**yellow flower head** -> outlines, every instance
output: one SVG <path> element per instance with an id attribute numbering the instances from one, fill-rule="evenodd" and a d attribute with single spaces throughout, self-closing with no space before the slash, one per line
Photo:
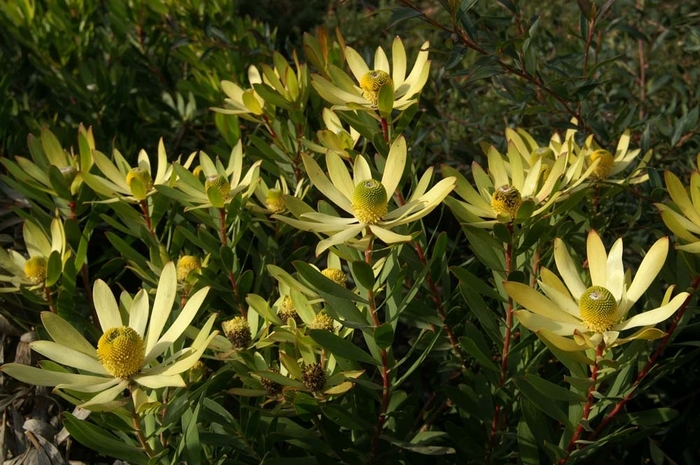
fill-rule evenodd
<path id="1" fill-rule="evenodd" d="M 345 273 L 341 270 L 337 268 L 326 268 L 320 272 L 325 276 L 341 286 L 346 287 L 347 277 Z"/>
<path id="2" fill-rule="evenodd" d="M 239 316 L 222 323 L 222 328 L 226 336 L 232 344 L 235 349 L 243 349 L 250 345 L 252 338 L 249 324 L 244 317 Z"/>
<path id="3" fill-rule="evenodd" d="M 2 371 L 24 382 L 42 386 L 55 386 L 57 390 L 80 392 L 84 400 L 77 405 L 90 410 L 112 410 L 123 406 L 130 399 L 123 397 L 124 390 L 130 390 L 137 412 L 149 398 L 142 389 L 155 390 L 165 387 L 185 387 L 185 382 L 181 375 L 192 367 L 201 357 L 217 333 L 211 331 L 216 315 L 211 315 L 189 346 L 183 347 L 178 343 L 194 319 L 208 292 L 207 287 L 192 294 L 174 319 L 170 318 L 177 292 L 176 267 L 171 261 L 162 269 L 152 309 L 147 291 L 143 289 L 134 296 L 121 295 L 119 302 L 127 308 L 120 309 L 120 305 L 107 284 L 98 279 L 93 286 L 93 298 L 99 324 L 103 331 L 96 348 L 81 333 L 57 314 L 45 311 L 41 316 L 43 325 L 52 340 L 33 341 L 30 346 L 34 351 L 55 362 L 77 370 L 47 370 L 14 363 L 1 366 Z"/>
<path id="4" fill-rule="evenodd" d="M 321 311 L 316 315 L 311 323 L 310 322 L 309 328 L 323 330 L 333 332 L 335 328 L 334 324 L 334 320 L 323 311 Z"/>
<path id="5" fill-rule="evenodd" d="M 491 204 L 494 211 L 499 215 L 508 215 L 512 218 L 515 218 L 518 210 L 522 204 L 522 198 L 520 193 L 517 188 L 509 185 L 504 185 L 497 188 L 492 195 Z"/>
<path id="6" fill-rule="evenodd" d="M 125 379 L 129 379 L 140 371 L 143 365 L 145 345 L 143 340 L 139 334 L 132 328 L 128 326 L 123 326 L 108 329 L 100 338 L 97 345 L 97 356 L 100 362 L 111 375 L 117 378 Z"/>
<path id="7" fill-rule="evenodd" d="M 401 136 L 392 143 L 380 180 L 375 180 L 369 162 L 361 155 L 355 156 L 352 176 L 341 157 L 335 151 L 327 151 L 326 156 L 327 174 L 311 156 L 302 153 L 302 159 L 312 184 L 337 206 L 353 217 L 349 218 L 317 212 L 304 204 L 304 208 L 295 208 L 290 212 L 297 218 L 291 218 L 279 215 L 273 217 L 302 230 L 322 233 L 330 236 L 320 241 L 316 248 L 317 256 L 330 247 L 342 243 L 348 243 L 365 249 L 370 234 L 387 244 L 411 241 L 412 235 L 395 233 L 392 228 L 418 220 L 429 213 L 440 204 L 455 185 L 455 177 L 445 178 L 428 190 L 434 169 L 429 168 L 422 176 L 409 198 L 396 208 L 389 209 L 388 200 L 398 189 L 406 165 L 407 148 L 405 139 Z M 364 238 L 355 239 L 360 233 Z"/>
<path id="8" fill-rule="evenodd" d="M 189 273 L 195 271 L 197 272 L 201 270 L 201 262 L 199 258 L 195 256 L 189 255 L 184 255 L 178 260 L 177 265 L 177 280 L 180 282 L 184 282 L 187 280 Z"/>
<path id="9" fill-rule="evenodd" d="M 415 103 L 429 76 L 430 61 L 428 60 L 429 42 L 423 43 L 409 74 L 406 51 L 400 38 L 396 37 L 392 44 L 391 61 L 381 47 L 377 48 L 371 67 L 353 47 L 345 46 L 345 55 L 352 77 L 338 69 L 332 82 L 319 75 L 313 75 L 311 84 L 323 99 L 333 104 L 336 110 L 357 110 L 376 111 L 379 92 L 382 87 L 391 85 L 393 89 L 392 109 L 404 110 Z"/>
<path id="10" fill-rule="evenodd" d="M 291 297 L 289 296 L 284 296 L 282 300 L 281 304 L 279 308 L 278 314 L 282 321 L 286 323 L 290 319 L 300 322 L 301 320 L 298 314 Z"/>
<path id="11" fill-rule="evenodd" d="M 544 295 L 524 284 L 516 282 L 505 282 L 504 287 L 509 296 L 524 308 L 514 312 L 521 324 L 561 349 L 567 351 L 575 351 L 602 346 L 608 348 L 637 339 L 655 339 L 664 336 L 663 331 L 653 328 L 656 324 L 670 317 L 683 303 L 690 294 L 683 292 L 672 298 L 673 286 L 669 288 L 659 307 L 629 317 L 628 313 L 655 279 L 663 266 L 668 252 L 668 238 L 659 239 L 649 250 L 642 261 L 633 279 L 625 272 L 622 260 L 623 244 L 621 239 L 617 240 L 608 253 L 596 231 L 590 231 L 587 240 L 587 256 L 591 286 L 585 285 L 575 263 L 561 240 L 555 240 L 554 257 L 561 279 L 546 268 L 542 268 L 539 286 Z M 638 327 L 642 328 L 627 338 L 619 337 L 621 332 Z"/>
<path id="12" fill-rule="evenodd" d="M 34 256 L 29 259 L 25 262 L 24 269 L 25 274 L 27 278 L 31 283 L 35 284 L 39 284 L 44 282 L 46 278 L 47 270 L 47 260 L 42 256 Z"/>
<path id="13" fill-rule="evenodd" d="M 610 175 L 614 166 L 614 160 L 613 156 L 608 150 L 599 149 L 592 152 L 589 156 L 589 160 L 591 164 L 597 160 L 599 160 L 597 167 L 594 169 L 593 174 L 597 179 L 602 180 L 607 179 Z"/>
<path id="14" fill-rule="evenodd" d="M 359 84 L 363 91 L 362 95 L 374 105 L 377 105 L 379 93 L 382 87 L 389 85 L 393 86 L 393 82 L 390 76 L 386 71 L 380 70 L 372 70 L 364 74 L 360 79 Z"/>

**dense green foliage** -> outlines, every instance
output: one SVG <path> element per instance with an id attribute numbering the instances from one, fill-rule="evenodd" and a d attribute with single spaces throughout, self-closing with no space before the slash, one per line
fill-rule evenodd
<path id="1" fill-rule="evenodd" d="M 13 363 L 3 367 L 0 402 L 18 433 L 25 418 L 68 429 L 68 442 L 29 424 L 33 448 L 20 435 L 2 442 L 2 458 L 44 453 L 52 460 L 117 458 L 133 463 L 524 463 L 697 463 L 699 419 L 696 400 L 698 340 L 696 291 L 700 274 L 695 233 L 700 231 L 696 157 L 700 151 L 700 16 L 691 2 L 630 0 L 535 2 L 463 0 L 332 1 L 153 1 L 21 0 L 0 3 L 0 93 L 7 96 L 0 105 L 0 250 L 0 310 L 4 363 L 17 362 L 55 372 L 86 373 L 83 365 L 29 355 L 27 341 L 53 339 L 70 324 L 94 346 L 106 330 L 94 303 L 109 301 L 99 281 L 109 284 L 126 322 L 144 288 L 162 306 L 159 294 L 174 293 L 173 326 L 189 300 L 207 294 L 196 317 L 165 353 L 175 360 L 201 348 L 215 314 L 218 331 L 199 363 L 181 371 L 183 386 L 170 379 L 153 388 L 128 384 L 130 394 L 82 418 L 69 404 L 84 405 L 95 393 L 59 386 L 49 405 L 43 388 L 12 379 L 36 379 Z M 566 341 L 587 346 L 567 351 L 568 344 L 528 324 L 529 299 L 519 284 L 553 298 L 551 271 L 566 280 L 575 273 L 588 286 L 601 258 L 612 271 L 647 271 L 650 281 L 630 315 L 678 303 L 667 318 L 649 319 L 635 340 L 620 344 L 636 330 L 599 342 L 590 330 Z M 407 73 L 429 51 L 429 76 L 417 102 L 402 100 L 401 86 L 378 86 L 372 95 L 352 68 L 360 61 L 380 69 L 376 47 L 385 49 L 394 72 L 399 48 L 405 48 Z M 185 256 L 198 258 L 169 288 L 158 280 Z M 594 153 L 607 149 L 614 174 L 597 172 Z M 494 199 L 503 179 L 523 191 L 498 203 Z M 388 189 L 388 198 L 365 192 L 367 175 Z M 601 255 L 590 231 L 598 231 L 609 257 Z M 616 238 L 624 238 L 624 252 L 611 251 Z M 534 179 L 527 196 L 522 184 L 532 171 Z M 357 102 L 339 92 L 355 86 Z M 665 237 L 672 237 L 668 257 L 661 250 Z M 576 266 L 564 267 L 564 247 Z M 160 359 L 139 364 L 147 371 Z"/>

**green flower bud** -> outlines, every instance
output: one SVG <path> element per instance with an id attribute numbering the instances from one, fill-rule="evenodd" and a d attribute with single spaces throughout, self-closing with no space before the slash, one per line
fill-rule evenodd
<path id="1" fill-rule="evenodd" d="M 147 192 L 152 188 L 152 181 L 150 173 L 145 169 L 138 167 L 131 169 L 127 174 L 125 180 L 131 191 L 133 196 L 138 200 L 145 200 Z M 138 186 L 133 184 L 136 179 L 141 184 Z"/>
<path id="2" fill-rule="evenodd" d="M 279 213 L 285 210 L 286 208 L 283 197 L 283 192 L 278 189 L 268 189 L 266 196 L 266 207 L 271 211 L 275 213 Z"/>
<path id="3" fill-rule="evenodd" d="M 220 192 L 223 199 L 227 198 L 230 192 L 230 184 L 228 180 L 225 176 L 221 175 L 213 175 L 207 177 L 205 181 L 205 191 L 209 191 L 211 188 L 216 189 Z"/>

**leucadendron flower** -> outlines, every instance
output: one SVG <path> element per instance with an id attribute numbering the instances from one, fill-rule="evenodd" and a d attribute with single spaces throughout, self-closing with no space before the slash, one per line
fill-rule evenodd
<path id="1" fill-rule="evenodd" d="M 390 209 L 389 204 L 401 180 L 405 165 L 407 149 L 405 139 L 399 136 L 392 145 L 380 180 L 374 179 L 370 165 L 364 157 L 359 155 L 355 157 L 352 177 L 342 158 L 336 153 L 329 151 L 326 155 L 328 177 L 312 157 L 303 154 L 303 161 L 310 180 L 316 188 L 351 217 L 341 217 L 315 211 L 301 201 L 295 203 L 290 209 L 297 219 L 278 215 L 273 216 L 301 230 L 316 232 L 330 236 L 320 241 L 316 248 L 316 256 L 336 244 L 347 243 L 365 248 L 366 240 L 355 238 L 362 233 L 364 238 L 375 237 L 387 244 L 411 241 L 413 237 L 391 231 L 395 227 L 413 222 L 425 216 L 438 206 L 454 187 L 455 177 L 445 178 L 428 190 L 433 168 L 426 171 L 405 203 Z"/>
<path id="2" fill-rule="evenodd" d="M 14 363 L 3 365 L 0 369 L 5 373 L 23 382 L 41 386 L 52 386 L 65 397 L 81 407 L 92 410 L 110 410 L 124 405 L 129 399 L 121 397 L 125 388 L 131 392 L 135 408 L 154 402 L 146 391 L 167 387 L 184 387 L 185 383 L 181 375 L 196 363 L 217 333 L 212 331 L 215 315 L 210 316 L 189 347 L 172 349 L 195 317 L 210 288 L 201 289 L 191 296 L 171 325 L 167 327 L 176 297 L 177 279 L 175 265 L 170 261 L 162 270 L 152 309 L 146 289 L 139 291 L 133 299 L 123 293 L 119 300 L 125 307 L 121 313 L 118 302 L 107 284 L 98 279 L 92 289 L 95 307 L 102 333 L 96 348 L 72 325 L 55 313 L 42 312 L 42 324 L 53 341 L 36 341 L 31 343 L 31 349 L 56 363 L 43 361 L 40 368 Z M 78 371 L 57 370 L 55 363 Z"/>
<path id="3" fill-rule="evenodd" d="M 609 348 L 637 339 L 653 340 L 664 336 L 664 332 L 654 327 L 658 323 L 667 319 L 677 311 L 690 294 L 682 292 L 671 298 L 673 286 L 668 289 L 659 307 L 630 316 L 629 312 L 655 279 L 663 266 L 668 253 L 669 241 L 667 237 L 660 239 L 649 249 L 632 280 L 630 269 L 625 271 L 622 260 L 623 246 L 622 239 L 618 239 L 607 254 L 601 238 L 592 230 L 587 237 L 587 256 L 589 276 L 585 282 L 564 243 L 560 239 L 555 240 L 554 257 L 561 279 L 548 269 L 542 268 L 539 285 L 544 295 L 527 285 L 516 282 L 505 282 L 504 287 L 509 296 L 523 308 L 514 312 L 521 324 L 562 350 L 576 351 L 603 346 Z M 620 338 L 620 333 L 634 328 L 641 328 L 629 336 Z"/>
<path id="4" fill-rule="evenodd" d="M 574 149 L 569 158 L 569 165 L 565 178 L 567 182 L 579 180 L 587 177 L 588 183 L 568 187 L 572 191 L 580 189 L 591 183 L 622 184 L 637 184 L 648 181 L 646 167 L 652 155 L 651 149 L 640 159 L 636 167 L 624 175 L 622 173 L 631 168 L 640 157 L 641 149 L 630 149 L 631 134 L 630 130 L 625 130 L 621 136 L 615 149 L 614 153 L 598 145 L 591 134 L 587 137 L 583 146 L 579 147 L 574 143 L 575 130 L 568 130 L 566 137 Z M 590 172 L 590 176 L 585 174 Z"/>
<path id="5" fill-rule="evenodd" d="M 204 178 L 204 182 L 190 172 L 176 164 L 175 169 L 179 177 L 176 188 L 186 195 L 179 194 L 175 197 L 187 206 L 186 210 L 214 207 L 222 208 L 240 193 L 247 199 L 252 195 L 257 183 L 261 160 L 255 161 L 244 175 L 243 173 L 243 160 L 244 156 L 242 143 L 240 141 L 233 147 L 228 163 L 225 167 L 218 158 L 214 162 L 205 152 L 200 152 L 199 157 L 200 168 Z M 164 190 L 168 196 L 168 191 Z"/>
<path id="6" fill-rule="evenodd" d="M 417 101 L 418 95 L 427 81 L 430 64 L 428 57 L 429 41 L 424 43 L 408 76 L 406 51 L 400 38 L 396 37 L 393 42 L 391 64 L 383 49 L 378 46 L 371 68 L 357 51 L 349 46 L 345 46 L 345 56 L 354 79 L 341 70 L 331 65 L 332 82 L 319 75 L 312 75 L 312 85 L 323 99 L 334 105 L 335 110 L 357 110 L 374 111 L 379 104 L 379 95 L 383 88 L 391 88 L 393 95 L 390 109 L 404 110 Z"/>
<path id="7" fill-rule="evenodd" d="M 145 150 L 141 150 L 138 155 L 137 165 L 132 168 L 118 149 L 113 151 L 114 163 L 105 155 L 97 150 L 93 151 L 93 158 L 95 164 L 104 176 L 84 172 L 83 177 L 86 184 L 97 193 L 107 199 L 102 202 L 115 202 L 122 200 L 132 203 L 138 203 L 144 201 L 149 196 L 156 192 L 155 186 L 163 184 L 171 184 L 175 181 L 172 164 L 168 163 L 167 156 L 162 137 L 158 145 L 157 167 L 154 175 L 149 157 Z M 192 156 L 184 163 L 187 167 L 192 161 Z"/>
<path id="8" fill-rule="evenodd" d="M 269 114 L 274 113 L 274 106 L 289 110 L 295 107 L 302 107 L 309 95 L 308 84 L 308 68 L 306 64 L 299 62 L 295 52 L 293 55 L 296 71 L 278 51 L 273 54 L 274 68 L 266 64 L 261 65 L 261 70 L 251 65 L 248 70 L 248 79 L 251 89 L 245 89 L 233 82 L 226 80 L 220 82 L 226 96 L 224 108 L 212 108 L 219 113 L 236 115 L 248 120 L 259 121 L 258 117 L 264 115 L 267 109 Z"/>
<path id="9" fill-rule="evenodd" d="M 700 216 L 700 199 L 697 194 L 700 190 L 700 174 L 697 170 L 691 174 L 689 190 L 685 187 L 676 175 L 669 171 L 665 173 L 665 181 L 668 192 L 673 202 L 674 206 L 656 202 L 655 206 L 660 210 L 662 219 L 668 228 L 680 239 L 687 244 L 676 244 L 677 249 L 692 253 L 700 253 Z M 697 160 L 700 164 L 700 154 Z"/>
<path id="10" fill-rule="evenodd" d="M 457 178 L 455 192 L 463 201 L 448 196 L 446 203 L 459 219 L 475 227 L 492 228 L 497 222 L 510 223 L 516 219 L 521 206 L 528 203 L 527 217 L 537 216 L 546 211 L 556 200 L 561 193 L 556 189 L 559 180 L 565 171 L 567 162 L 566 155 L 548 159 L 545 152 L 533 154 L 538 148 L 534 141 L 529 144 L 514 131 L 507 131 L 508 143 L 507 157 L 503 156 L 495 147 L 491 146 L 486 149 L 488 161 L 488 173 L 476 161 L 472 165 L 472 174 L 477 187 L 473 187 L 455 168 L 443 166 L 442 171 L 444 175 Z"/>
<path id="11" fill-rule="evenodd" d="M 27 250 L 28 258 L 14 250 L 6 250 L 0 249 L 0 268 L 7 273 L 0 274 L 0 282 L 7 283 L 8 287 L 0 287 L 0 292 L 10 292 L 17 291 L 23 286 L 33 289 L 42 288 L 45 284 L 49 269 L 49 261 L 54 254 L 60 271 L 70 255 L 70 251 L 67 247 L 65 233 L 62 221 L 55 217 L 51 223 L 49 236 L 38 224 L 31 220 L 25 220 L 23 227 L 23 236 Z"/>

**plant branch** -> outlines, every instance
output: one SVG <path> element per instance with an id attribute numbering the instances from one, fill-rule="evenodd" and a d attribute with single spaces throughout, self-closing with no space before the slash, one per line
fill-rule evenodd
<path id="1" fill-rule="evenodd" d="M 510 349 L 511 335 L 513 320 L 513 312 L 514 308 L 512 298 L 509 296 L 506 311 L 506 322 L 500 373 L 499 389 L 503 388 L 507 379 L 508 363 L 508 358 Z M 485 463 L 487 465 L 490 463 L 496 436 L 499 428 L 501 408 L 500 404 L 496 403 L 494 411 Z M 505 257 L 505 270 L 506 280 L 512 270 L 513 248 L 512 243 L 513 225 L 509 222 L 508 227 L 511 238 L 510 242 L 506 244 Z"/>
<path id="2" fill-rule="evenodd" d="M 596 347 L 596 355 L 594 364 L 591 370 L 591 384 L 588 390 L 587 399 L 582 415 L 582 419 L 579 423 L 570 441 L 566 450 L 568 455 L 562 458 L 557 465 L 564 465 L 570 457 L 570 453 L 575 449 L 576 443 L 584 430 L 583 422 L 587 421 L 592 408 L 594 399 L 593 394 L 596 389 L 597 379 L 599 367 L 599 361 L 602 357 L 602 353 L 604 348 L 604 343 L 602 342 Z"/>
<path id="3" fill-rule="evenodd" d="M 383 426 L 386 420 L 386 412 L 388 408 L 391 393 L 391 389 L 389 377 L 388 354 L 386 349 L 380 349 L 382 385 L 382 394 L 379 414 L 377 420 L 376 430 L 371 445 L 370 459 L 368 463 L 374 464 L 377 457 L 377 452 L 379 440 Z M 377 328 L 381 325 L 377 312 L 376 303 L 373 289 L 367 289 L 369 305 L 369 309 L 374 327 Z M 365 262 L 371 266 L 372 262 L 372 249 L 374 236 L 370 235 L 369 243 L 365 251 Z"/>

